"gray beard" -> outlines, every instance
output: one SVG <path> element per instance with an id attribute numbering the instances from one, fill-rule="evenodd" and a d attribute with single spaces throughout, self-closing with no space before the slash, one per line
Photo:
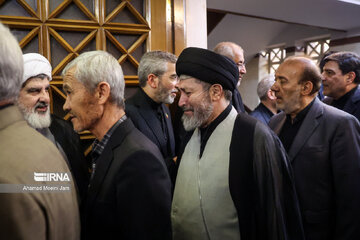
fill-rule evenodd
<path id="1" fill-rule="evenodd" d="M 169 91 L 163 87 L 162 86 L 160 83 L 158 93 L 156 95 L 157 101 L 163 103 L 167 104 L 171 104 L 175 101 L 173 100 L 176 98 L 171 96 L 171 91 Z"/>
<path id="2" fill-rule="evenodd" d="M 195 107 L 194 109 L 193 116 L 188 116 L 184 114 L 183 115 L 181 119 L 183 123 L 184 128 L 186 131 L 190 131 L 194 129 L 202 126 L 209 118 L 213 111 L 213 106 L 210 101 L 209 103 L 207 100 L 204 100 L 200 105 Z"/>
<path id="3" fill-rule="evenodd" d="M 50 126 L 51 122 L 51 118 L 49 108 L 47 110 L 44 114 L 40 114 L 35 111 L 36 107 L 32 108 L 30 111 L 24 106 L 20 103 L 18 103 L 18 105 L 23 114 L 24 117 L 28 124 L 33 128 L 38 129 L 47 128 Z"/>

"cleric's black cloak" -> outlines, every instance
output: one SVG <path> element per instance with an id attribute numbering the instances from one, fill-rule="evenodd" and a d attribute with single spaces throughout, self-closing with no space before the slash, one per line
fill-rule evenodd
<path id="1" fill-rule="evenodd" d="M 299 240 L 304 239 L 299 207 L 294 185 L 292 171 L 285 150 L 277 137 L 269 128 L 253 118 L 245 114 L 240 113 L 237 117 L 234 126 L 230 148 L 229 185 L 231 196 L 237 211 L 240 230 L 241 240 L 281 240 L 285 239 L 294 240 Z M 181 156 L 177 162 L 177 167 L 181 162 Z"/>

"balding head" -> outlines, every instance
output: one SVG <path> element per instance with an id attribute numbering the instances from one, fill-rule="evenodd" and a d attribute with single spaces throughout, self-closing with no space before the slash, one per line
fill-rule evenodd
<path id="1" fill-rule="evenodd" d="M 239 77 L 238 86 L 239 86 L 244 74 L 246 74 L 245 62 L 243 49 L 238 45 L 232 42 L 220 42 L 215 46 L 214 51 L 215 52 L 219 54 L 227 57 L 234 61 L 238 67 L 239 73 Z"/>
<path id="2" fill-rule="evenodd" d="M 312 82 L 313 88 L 311 92 L 311 95 L 319 91 L 321 85 L 322 77 L 319 69 L 315 64 L 310 58 L 297 56 L 293 56 L 286 59 L 283 63 L 294 64 L 298 66 L 299 66 L 299 70 L 303 72 L 302 73 L 299 79 L 299 83 L 304 83 L 308 81 Z"/>
<path id="3" fill-rule="evenodd" d="M 279 67 L 276 71 L 275 78 L 275 82 L 271 89 L 274 91 L 277 98 L 276 102 L 277 108 L 283 110 L 286 114 L 290 114 L 292 118 L 293 118 L 311 102 L 316 96 L 316 94 L 320 87 L 321 79 L 320 71 L 310 58 L 302 57 L 298 57 L 296 56 L 287 58 Z"/>
<path id="4" fill-rule="evenodd" d="M 223 55 L 235 61 L 236 55 L 237 54 L 240 52 L 241 52 L 243 56 L 243 49 L 238 45 L 232 42 L 220 42 L 215 46 L 214 51 L 215 52 L 219 54 Z"/>

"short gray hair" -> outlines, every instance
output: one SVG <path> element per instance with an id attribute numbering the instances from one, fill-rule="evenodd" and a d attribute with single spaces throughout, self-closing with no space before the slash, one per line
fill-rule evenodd
<path id="1" fill-rule="evenodd" d="M 214 52 L 227 57 L 233 60 L 234 61 L 236 53 L 235 55 L 236 50 L 240 50 L 243 54 L 244 52 L 244 50 L 238 45 L 232 42 L 221 42 L 217 44 L 214 49 Z"/>
<path id="2" fill-rule="evenodd" d="M 82 82 L 85 86 L 90 92 L 94 92 L 97 86 L 101 82 L 107 82 L 110 86 L 110 91 L 111 101 L 115 103 L 118 107 L 124 107 L 124 90 L 125 84 L 123 72 L 121 67 L 117 60 L 110 54 L 104 51 L 92 51 L 83 53 L 67 65 L 62 72 L 63 77 L 69 69 L 76 67 L 74 74 L 74 76 L 78 81 Z"/>
<path id="3" fill-rule="evenodd" d="M 172 63 L 176 64 L 177 58 L 174 54 L 168 52 L 160 51 L 152 51 L 144 54 L 141 59 L 139 64 L 138 71 L 139 83 L 140 87 L 145 87 L 146 85 L 147 79 L 149 74 L 153 74 L 157 76 L 161 76 L 163 74 L 167 71 L 167 63 Z"/>
<path id="4" fill-rule="evenodd" d="M 275 82 L 274 77 L 274 75 L 269 74 L 260 81 L 257 86 L 257 93 L 261 101 L 262 100 L 266 100 L 268 91 Z"/>
<path id="5" fill-rule="evenodd" d="M 23 61 L 22 52 L 18 43 L 18 42 L 7 27 L 0 23 L 0 101 L 8 101 L 13 102 L 17 99 L 21 86 L 23 75 L 23 70 L 24 66 Z"/>

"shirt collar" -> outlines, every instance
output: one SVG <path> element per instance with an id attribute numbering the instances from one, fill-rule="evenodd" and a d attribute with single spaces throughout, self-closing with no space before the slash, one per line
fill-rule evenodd
<path id="1" fill-rule="evenodd" d="M 161 104 L 162 103 L 158 103 L 156 102 L 147 95 L 145 91 L 141 88 L 140 91 L 143 95 L 146 100 L 150 105 L 152 109 L 157 110 Z"/>
<path id="2" fill-rule="evenodd" d="M 343 107 L 345 105 L 349 98 L 351 98 L 351 97 L 357 89 L 357 87 L 355 87 L 348 92 L 338 99 L 333 101 L 333 105 L 341 105 Z"/>
<path id="3" fill-rule="evenodd" d="M 107 132 L 104 136 L 102 140 L 100 142 L 97 138 L 93 143 L 93 146 L 91 154 L 91 156 L 93 159 L 97 159 L 102 153 L 111 136 L 118 126 L 127 119 L 126 115 L 124 114 Z"/>
<path id="4" fill-rule="evenodd" d="M 275 115 L 274 114 L 271 110 L 270 112 L 270 108 L 269 110 L 264 104 L 260 102 L 260 107 L 265 111 L 271 116 Z"/>
<path id="5" fill-rule="evenodd" d="M 295 117 L 292 121 L 290 114 L 288 114 L 286 115 L 287 119 L 288 120 L 293 124 L 294 124 L 303 120 L 306 116 L 314 102 L 316 98 L 314 98 L 310 104 L 309 104 L 295 116 Z"/>

